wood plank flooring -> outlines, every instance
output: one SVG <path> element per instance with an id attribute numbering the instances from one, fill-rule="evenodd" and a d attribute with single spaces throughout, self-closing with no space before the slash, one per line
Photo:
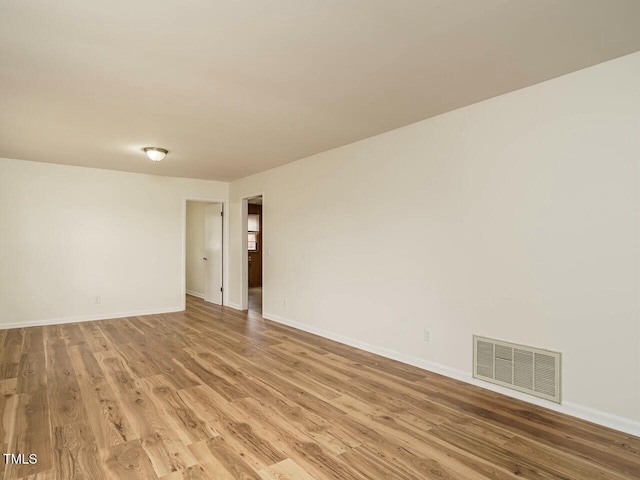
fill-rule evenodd
<path id="1" fill-rule="evenodd" d="M 0 439 L 3 453 L 37 454 L 37 464 L 0 464 L 2 479 L 254 479 L 258 480 L 481 479 L 640 479 L 640 439 L 534 406 L 262 319 L 256 312 L 244 313 L 208 304 L 188 296 L 186 312 L 54 326 L 0 331 Z"/>
<path id="2" fill-rule="evenodd" d="M 254 313 L 262 314 L 262 287 L 254 287 L 248 289 L 248 310 Z"/>

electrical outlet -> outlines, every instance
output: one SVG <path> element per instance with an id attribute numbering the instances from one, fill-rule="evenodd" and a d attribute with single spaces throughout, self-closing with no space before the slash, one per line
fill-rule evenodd
<path id="1" fill-rule="evenodd" d="M 424 341 L 427 342 L 431 342 L 431 332 L 430 330 L 425 328 L 424 331 Z"/>
<path id="2" fill-rule="evenodd" d="M 96 296 L 94 300 L 94 303 L 97 304 L 101 304 L 101 296 Z"/>

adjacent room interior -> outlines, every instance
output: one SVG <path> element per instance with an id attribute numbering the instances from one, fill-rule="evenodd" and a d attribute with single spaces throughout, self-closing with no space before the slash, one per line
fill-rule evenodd
<path id="1" fill-rule="evenodd" d="M 263 239 L 262 196 L 247 198 L 247 250 L 248 258 L 247 263 L 248 311 L 262 315 L 263 253 Z"/>
<path id="2" fill-rule="evenodd" d="M 640 3 L 636 0 L 483 0 L 331 1 L 154 2 L 8 1 L 0 3 L 0 476 L 4 480 L 97 479 L 229 480 L 524 479 L 640 480 Z"/>

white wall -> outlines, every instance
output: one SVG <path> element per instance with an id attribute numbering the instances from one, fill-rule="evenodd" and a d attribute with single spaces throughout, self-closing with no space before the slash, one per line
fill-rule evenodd
<path id="1" fill-rule="evenodd" d="M 640 435 L 640 87 L 640 57 L 638 53 L 280 167 L 230 184 L 232 269 L 231 302 L 240 304 L 240 198 L 264 191 L 265 252 L 264 291 L 265 316 L 310 330 L 470 381 L 473 333 L 559 351 L 564 354 L 563 407 L 525 398 Z M 432 343 L 422 342 L 424 327 L 432 330 Z"/>
<path id="2" fill-rule="evenodd" d="M 205 265 L 202 259 L 205 255 L 205 207 L 208 203 L 188 201 L 187 206 L 186 235 L 186 289 L 188 293 L 198 296 L 204 297 L 205 291 Z"/>
<path id="3" fill-rule="evenodd" d="M 183 304 L 184 278 L 183 224 L 186 198 L 221 200 L 227 198 L 228 184 L 219 182 L 173 178 L 4 159 L 0 160 L 0 328 L 49 321 L 100 318 L 158 311 L 180 310 Z M 101 304 L 95 304 L 95 296 L 101 296 Z"/>

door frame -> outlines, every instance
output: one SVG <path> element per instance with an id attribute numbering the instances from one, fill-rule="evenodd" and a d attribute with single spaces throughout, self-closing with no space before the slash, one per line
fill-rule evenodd
<path id="1" fill-rule="evenodd" d="M 240 301 L 240 310 L 248 310 L 248 215 L 248 199 L 251 198 L 261 196 L 263 208 L 262 211 L 262 223 L 264 231 L 265 217 L 265 196 L 264 191 L 241 196 L 241 250 Z M 261 232 L 262 262 L 262 286 L 263 306 L 267 284 L 267 278 L 265 266 L 265 257 L 269 254 L 266 248 L 266 240 L 263 232 Z"/>
<path id="2" fill-rule="evenodd" d="M 223 287 L 222 306 L 228 305 L 228 277 L 229 268 L 228 247 L 229 218 L 228 209 L 228 200 L 208 197 L 183 197 L 182 208 L 182 237 L 181 260 L 181 299 L 182 310 L 186 310 L 186 239 L 187 233 L 186 229 L 187 209 L 187 202 L 191 201 L 196 202 L 222 204 L 223 217 L 222 248 L 223 265 L 222 282 Z"/>

